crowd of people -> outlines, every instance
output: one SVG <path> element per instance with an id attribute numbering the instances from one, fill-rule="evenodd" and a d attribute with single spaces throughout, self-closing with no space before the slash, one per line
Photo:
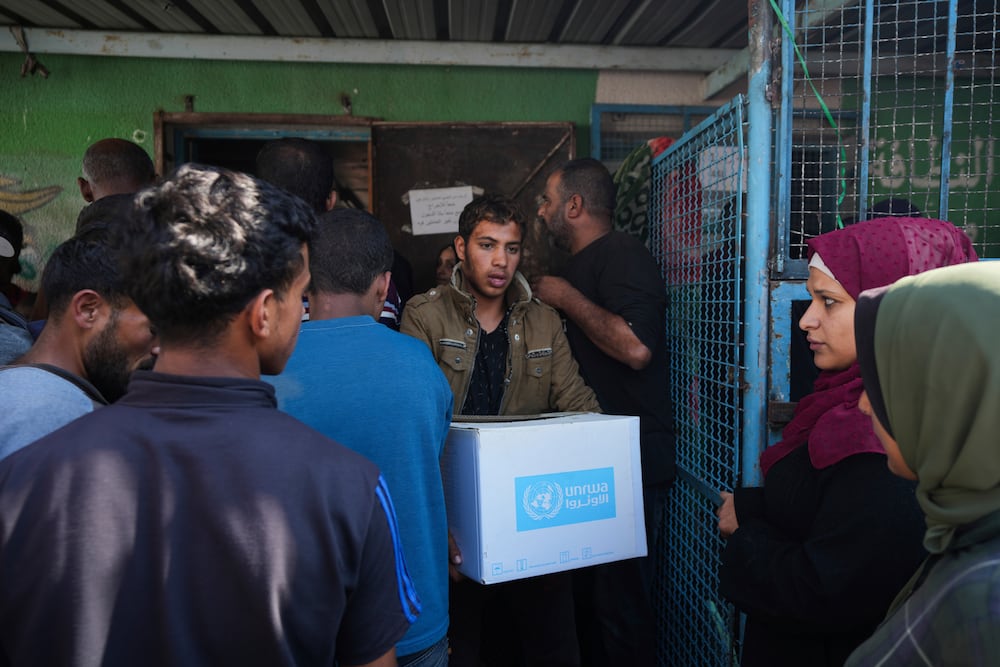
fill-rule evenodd
<path id="1" fill-rule="evenodd" d="M 0 387 L 7 409 L 0 427 L 0 664 L 235 664 L 651 666 L 657 664 L 652 565 L 665 544 L 663 513 L 675 473 L 673 419 L 668 382 L 667 295 L 659 266 L 640 240 L 612 228 L 616 186 L 604 165 L 593 159 L 570 160 L 549 174 L 536 213 L 570 259 L 561 274 L 527 278 L 519 272 L 528 215 L 501 193 L 476 196 L 461 212 L 456 238 L 438 253 L 434 287 L 413 297 L 383 223 L 364 210 L 341 205 L 330 157 L 314 142 L 292 138 L 269 141 L 257 156 L 255 175 L 189 163 L 158 180 L 144 149 L 120 138 L 98 141 L 84 155 L 79 190 L 85 201 L 73 234 L 48 259 L 31 313 L 16 311 L 20 294 L 6 286 L 0 301 Z M 741 665 L 773 665 L 964 664 L 987 664 L 1000 656 L 995 587 L 1000 519 L 1000 458 L 992 455 L 1000 370 L 991 335 L 1000 317 L 1000 267 L 980 263 L 966 234 L 948 222 L 915 217 L 884 217 L 857 223 L 808 241 L 810 306 L 799 322 L 821 374 L 777 442 L 760 456 L 764 485 L 723 492 L 717 517 L 723 548 L 719 591 L 746 615 Z M 461 576 L 462 551 L 449 534 L 440 464 L 451 422 L 465 416 L 519 416 L 567 410 L 638 416 L 648 556 L 487 586 Z M 0 214 L 0 277 L 10 287 L 24 239 L 19 220 Z"/>

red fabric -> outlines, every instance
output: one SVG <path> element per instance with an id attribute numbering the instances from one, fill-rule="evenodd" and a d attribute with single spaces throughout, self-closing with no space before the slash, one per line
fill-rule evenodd
<path id="1" fill-rule="evenodd" d="M 861 222 L 808 240 L 808 255 L 819 254 L 836 279 L 855 301 L 862 291 L 890 284 L 903 277 L 936 268 L 978 260 L 967 235 L 949 222 L 924 218 L 890 217 Z M 872 429 L 871 421 L 856 408 L 863 389 L 859 367 L 856 361 L 850 368 L 840 371 L 823 371 L 817 379 L 812 393 L 799 402 L 793 418 L 782 431 L 782 440 L 765 450 L 760 457 L 760 465 L 764 476 L 777 461 L 807 442 L 813 467 L 820 469 L 830 466 L 851 455 L 862 453 L 885 453 Z"/>
<path id="2" fill-rule="evenodd" d="M 701 276 L 702 231 L 702 190 L 696 163 L 692 160 L 666 174 L 663 193 L 663 232 L 662 249 L 665 265 L 666 280 L 670 284 L 687 284 L 700 282 Z"/>

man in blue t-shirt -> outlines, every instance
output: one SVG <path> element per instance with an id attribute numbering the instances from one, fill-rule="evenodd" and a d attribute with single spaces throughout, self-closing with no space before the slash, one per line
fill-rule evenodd
<path id="1" fill-rule="evenodd" d="M 118 266 L 118 251 L 110 237 L 110 229 L 125 218 L 103 218 L 57 247 L 46 264 L 41 283 L 49 305 L 49 317 L 38 338 L 27 352 L 0 369 L 0 393 L 4 398 L 5 417 L 0 422 L 0 459 L 96 408 L 118 400 L 124 393 L 134 369 L 150 367 L 157 350 L 155 335 L 148 319 L 126 294 L 126 286 Z"/>
<path id="2" fill-rule="evenodd" d="M 137 197 L 137 212 L 121 229 L 122 267 L 129 294 L 160 334 L 161 349 L 154 371 L 136 371 L 123 398 L 74 422 L 0 461 L 0 654 L 5 664 L 96 665 L 331 665 L 385 667 L 395 664 L 395 647 L 420 609 L 398 542 L 398 528 L 386 484 L 374 464 L 277 409 L 272 386 L 259 380 L 261 373 L 279 374 L 295 346 L 302 314 L 301 297 L 309 281 L 307 242 L 316 218 L 302 202 L 245 174 L 188 164 Z"/>
<path id="3" fill-rule="evenodd" d="M 279 408 L 377 463 L 393 493 L 407 565 L 419 592 L 423 612 L 397 646 L 399 664 L 428 667 L 446 664 L 448 619 L 448 535 L 439 462 L 452 415 L 452 392 L 425 344 L 377 323 L 390 281 L 393 249 L 380 221 L 358 209 L 336 209 L 323 215 L 310 241 L 310 320 L 303 324 L 296 348 L 282 375 L 267 379 L 276 387 Z"/>

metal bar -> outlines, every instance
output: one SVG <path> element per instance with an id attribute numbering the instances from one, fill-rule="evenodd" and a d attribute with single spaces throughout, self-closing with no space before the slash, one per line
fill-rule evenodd
<path id="1" fill-rule="evenodd" d="M 335 127 L 318 129 L 258 128 L 233 127 L 229 128 L 187 127 L 176 130 L 183 133 L 186 138 L 207 139 L 244 139 L 269 140 L 289 136 L 300 137 L 320 141 L 366 142 L 370 138 L 371 132 L 369 127 L 357 126 L 339 128 Z"/>
<path id="2" fill-rule="evenodd" d="M 240 61 L 321 62 L 379 64 L 587 69 L 600 70 L 629 70 L 689 72 L 710 72 L 726 62 L 735 51 L 723 49 L 595 46 L 514 43 L 437 42 L 413 40 L 381 40 L 271 37 L 157 33 L 111 32 L 25 28 L 35 53 Z M 0 33 L 0 52 L 21 52 L 12 35 L 4 31 Z"/>
<path id="3" fill-rule="evenodd" d="M 940 185 L 938 219 L 948 219 L 949 186 L 953 129 L 953 116 L 955 77 L 955 59 L 957 24 L 957 8 L 958 0 L 950 0 L 949 6 L 947 46 L 947 61 L 946 82 L 943 113 Z"/>
<path id="4" fill-rule="evenodd" d="M 771 159 L 772 113 L 766 90 L 771 80 L 770 51 L 773 17 L 767 0 L 749 0 L 750 66 L 748 86 L 748 169 L 745 278 L 746 323 L 744 331 L 745 371 L 744 379 L 743 448 L 741 455 L 742 485 L 760 484 L 759 455 L 765 443 L 766 397 L 768 278 L 768 264 L 770 232 Z"/>
<path id="5" fill-rule="evenodd" d="M 775 177 L 777 181 L 776 204 L 776 234 L 775 271 L 780 275 L 783 271 L 789 244 L 789 219 L 791 200 L 792 160 L 792 147 L 793 89 L 795 66 L 794 44 L 788 34 L 783 33 L 781 43 L 781 98 L 778 116 L 778 125 L 775 143 Z M 790 32 L 795 35 L 795 0 L 782 0 L 781 9 L 789 26 Z"/>
<path id="6" fill-rule="evenodd" d="M 676 471 L 678 479 L 683 480 L 692 487 L 694 491 L 718 507 L 721 503 L 720 489 L 717 489 L 708 482 L 698 477 L 691 472 L 679 466 Z"/>
<path id="7" fill-rule="evenodd" d="M 773 332 L 770 341 L 770 361 L 768 373 L 768 401 L 790 401 L 791 369 L 791 337 L 795 332 L 796 323 L 791 318 L 791 301 L 808 300 L 809 296 L 803 281 L 778 281 L 773 284 L 770 293 L 770 325 Z M 780 437 L 780 430 L 768 431 L 769 444 L 774 444 Z"/>
<path id="8" fill-rule="evenodd" d="M 729 61 L 707 75 L 704 80 L 703 99 L 709 99 L 737 81 L 748 70 L 750 61 L 749 47 L 735 53 Z M 802 29 L 825 23 L 829 17 L 840 13 L 844 7 L 856 0 L 816 0 L 812 4 Z M 793 13 L 788 11 L 782 10 L 786 17 L 791 17 Z"/>
<path id="9" fill-rule="evenodd" d="M 601 136 L 601 122 L 603 110 L 602 105 L 594 104 L 591 107 L 590 142 L 591 157 L 599 160 L 602 159 Z"/>
<path id="10" fill-rule="evenodd" d="M 872 66 L 873 55 L 874 9 L 874 0 L 865 0 L 865 12 L 863 56 L 861 139 L 859 171 L 858 219 L 863 221 L 867 217 L 871 139 Z"/>
<path id="11" fill-rule="evenodd" d="M 511 198 L 515 199 L 520 195 L 524 188 L 528 186 L 533 178 L 537 175 L 552 158 L 573 136 L 573 130 L 568 130 L 553 147 L 532 170 L 526 178 L 522 182 L 510 195 Z"/>

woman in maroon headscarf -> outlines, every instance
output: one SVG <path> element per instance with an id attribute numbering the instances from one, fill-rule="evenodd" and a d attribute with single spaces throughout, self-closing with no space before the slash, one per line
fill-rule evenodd
<path id="1" fill-rule="evenodd" d="M 801 400 L 780 441 L 763 452 L 760 461 L 765 485 L 722 494 L 723 503 L 718 512 L 720 533 L 727 539 L 720 571 L 720 592 L 747 614 L 741 665 L 841 666 L 854 648 L 869 636 L 883 617 L 891 601 L 925 556 L 921 541 L 926 528 L 911 483 L 894 476 L 887 468 L 885 453 L 857 402 L 863 390 L 855 347 L 853 322 L 855 301 L 861 291 L 891 283 L 904 276 L 977 259 L 968 237 L 949 222 L 917 218 L 882 218 L 856 224 L 809 240 L 809 290 L 812 302 L 800 321 L 820 372 L 813 393 Z"/>

